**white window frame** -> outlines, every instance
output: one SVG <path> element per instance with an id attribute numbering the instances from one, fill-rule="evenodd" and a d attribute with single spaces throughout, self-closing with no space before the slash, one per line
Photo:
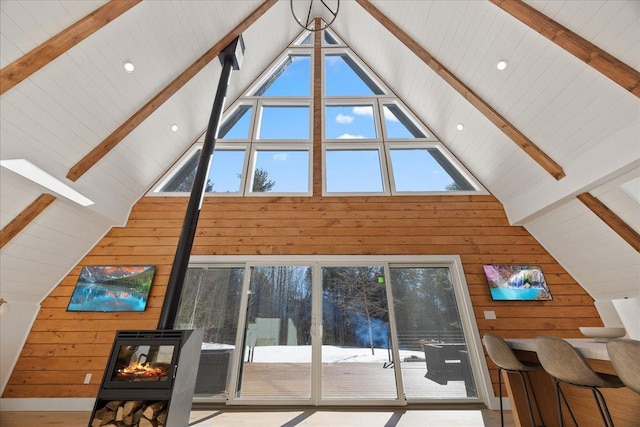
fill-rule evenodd
<path id="1" fill-rule="evenodd" d="M 388 171 L 392 196 L 393 195 L 471 195 L 488 194 L 482 185 L 471 175 L 467 172 L 453 155 L 448 151 L 444 145 L 439 142 L 421 142 L 393 140 L 385 142 L 384 147 L 386 156 L 388 160 Z M 436 148 L 446 159 L 474 188 L 474 190 L 470 190 L 452 191 L 448 190 L 438 191 L 399 191 L 396 189 L 395 176 L 393 170 L 393 164 L 390 151 L 393 149 L 431 149 Z"/>
<path id="2" fill-rule="evenodd" d="M 379 116 L 382 124 L 381 127 L 383 132 L 382 137 L 385 142 L 396 141 L 422 141 L 439 142 L 434 133 L 425 125 L 402 103 L 396 98 L 382 97 L 378 97 L 377 101 L 378 101 Z M 384 112 L 384 105 L 392 104 L 399 108 L 411 123 L 427 136 L 424 138 L 415 137 L 410 139 L 406 138 L 390 138 L 387 131 L 386 120 Z"/>
<path id="3" fill-rule="evenodd" d="M 313 106 L 311 100 L 304 98 L 268 98 L 258 100 L 254 130 L 251 140 L 257 142 L 279 141 L 290 143 L 304 143 L 311 142 L 313 131 Z M 259 138 L 259 134 L 262 120 L 263 110 L 264 107 L 307 107 L 308 109 L 309 121 L 308 138 L 304 139 L 270 138 Z"/>
<path id="4" fill-rule="evenodd" d="M 243 139 L 223 138 L 218 139 L 218 137 L 216 134 L 216 143 L 221 142 L 227 143 L 244 142 L 251 141 L 253 137 L 255 126 L 256 116 L 257 100 L 255 99 L 250 100 L 242 99 L 232 104 L 227 110 L 220 121 L 221 124 L 225 122 L 236 110 L 243 106 L 250 106 L 251 117 L 250 117 L 248 133 L 247 138 Z M 201 143 L 204 139 L 204 133 L 203 136 L 197 141 Z"/>
<path id="5" fill-rule="evenodd" d="M 376 97 L 383 96 L 387 96 L 392 93 L 386 85 L 366 66 L 354 52 L 344 46 L 339 46 L 323 45 L 322 48 L 321 60 L 322 74 L 323 77 L 321 83 L 321 98 L 328 100 L 354 99 L 353 95 L 336 96 L 334 95 L 326 95 L 326 81 L 327 77 L 326 64 L 326 56 L 336 56 L 345 55 L 355 62 L 357 66 L 361 68 L 367 75 L 384 94 L 374 94 L 367 96 L 370 100 Z"/>
<path id="6" fill-rule="evenodd" d="M 323 175 L 322 186 L 322 196 L 376 196 L 391 195 L 390 190 L 390 186 L 388 174 L 388 166 L 383 142 L 372 142 L 369 140 L 362 140 L 366 142 L 330 143 L 322 143 L 322 171 Z M 379 154 L 383 191 L 379 192 L 329 192 L 327 188 L 327 177 L 328 179 L 326 154 L 327 150 L 332 151 L 350 150 L 348 151 L 369 150 L 377 150 Z"/>
<path id="7" fill-rule="evenodd" d="M 339 101 L 334 98 L 325 98 L 322 103 L 322 141 L 329 143 L 342 143 L 346 141 L 353 142 L 361 141 L 366 142 L 379 142 L 383 141 L 382 134 L 382 129 L 380 121 L 380 115 L 378 105 L 375 98 L 341 98 Z M 365 138 L 343 139 L 335 138 L 329 139 L 326 134 L 328 118 L 326 112 L 328 107 L 356 107 L 359 106 L 371 106 L 374 124 L 374 129 L 376 134 L 376 138 Z"/>
<path id="8" fill-rule="evenodd" d="M 287 196 L 298 197 L 312 196 L 313 164 L 313 144 L 310 142 L 303 144 L 298 142 L 293 144 L 289 141 L 277 143 L 270 142 L 264 143 L 252 143 L 247 167 L 246 168 L 247 173 L 243 174 L 243 193 L 245 197 L 264 197 Z M 253 182 L 257 157 L 257 151 L 277 151 L 275 150 L 292 151 L 305 151 L 309 152 L 308 161 L 307 192 L 252 192 L 251 187 Z"/>
<path id="9" fill-rule="evenodd" d="M 264 71 L 259 76 L 243 95 L 244 98 L 264 98 L 261 96 L 253 95 L 271 76 L 280 67 L 286 62 L 289 56 L 309 56 L 310 60 L 310 69 L 309 84 L 310 92 L 309 96 L 266 96 L 265 98 L 270 99 L 309 99 L 313 98 L 313 78 L 314 62 L 313 47 L 305 46 L 290 46 Z"/>

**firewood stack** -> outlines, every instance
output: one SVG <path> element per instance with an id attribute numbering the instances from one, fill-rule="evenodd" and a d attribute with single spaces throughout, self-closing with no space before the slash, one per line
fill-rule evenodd
<path id="1" fill-rule="evenodd" d="M 90 424 L 91 427 L 165 427 L 168 414 L 165 401 L 149 402 L 138 400 L 131 400 L 127 401 L 115 400 L 107 402 L 103 408 L 96 411 L 95 415 Z"/>

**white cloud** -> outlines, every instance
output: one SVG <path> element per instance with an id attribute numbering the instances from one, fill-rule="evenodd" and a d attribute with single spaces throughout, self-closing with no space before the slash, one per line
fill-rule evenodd
<path id="1" fill-rule="evenodd" d="M 359 115 L 365 115 L 372 116 L 373 114 L 373 108 L 370 106 L 354 106 L 352 110 L 354 114 Z"/>
<path id="2" fill-rule="evenodd" d="M 355 118 L 352 116 L 345 115 L 341 114 L 338 114 L 335 119 L 337 123 L 342 124 L 351 124 L 354 120 Z"/>
<path id="3" fill-rule="evenodd" d="M 399 122 L 398 118 L 387 108 L 386 107 L 382 110 L 384 110 L 384 115 L 386 120 L 393 122 Z"/>
<path id="4" fill-rule="evenodd" d="M 288 158 L 288 154 L 286 153 L 278 153 L 280 154 L 275 154 L 273 157 L 274 160 L 279 161 L 286 161 Z"/>
<path id="5" fill-rule="evenodd" d="M 353 135 L 346 133 L 339 136 L 338 135 L 338 139 L 363 139 L 366 138 L 362 135 Z"/>
<path id="6" fill-rule="evenodd" d="M 326 56 L 325 57 L 325 64 L 329 66 L 335 66 L 339 64 L 343 61 L 341 57 L 337 55 L 328 55 Z"/>

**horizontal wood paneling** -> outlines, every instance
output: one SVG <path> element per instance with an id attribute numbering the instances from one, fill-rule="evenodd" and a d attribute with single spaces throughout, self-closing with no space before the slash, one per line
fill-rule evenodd
<path id="1" fill-rule="evenodd" d="M 276 198 L 272 197 L 236 198 L 206 198 L 200 216 L 193 251 L 196 255 L 248 255 L 265 254 L 298 255 L 328 254 L 335 255 L 433 255 L 460 254 L 480 333 L 493 332 L 508 337 L 534 337 L 542 333 L 566 337 L 579 337 L 578 326 L 601 325 L 592 300 L 576 282 L 524 228 L 510 226 L 499 202 L 493 196 L 450 196 L 416 197 L 396 197 Z M 3 397 L 94 397 L 117 329 L 156 328 L 186 206 L 186 198 L 148 197 L 140 200 L 133 209 L 126 226 L 113 228 L 58 285 L 44 301 Z M 66 312 L 66 306 L 83 265 L 121 265 L 125 264 L 155 265 L 156 272 L 146 311 L 139 313 L 88 313 Z M 491 300 L 482 265 L 490 263 L 540 264 L 544 271 L 554 299 L 540 302 L 497 302 Z M 495 311 L 497 320 L 484 320 L 485 310 Z M 83 385 L 84 373 L 93 373 L 91 384 Z M 489 363 L 493 382 L 497 379 L 493 364 Z"/>

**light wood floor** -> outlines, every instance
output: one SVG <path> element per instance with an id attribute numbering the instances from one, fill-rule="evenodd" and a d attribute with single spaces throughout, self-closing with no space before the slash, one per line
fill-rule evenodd
<path id="1" fill-rule="evenodd" d="M 189 426 L 198 427 L 250 427 L 254 426 L 267 427 L 291 427 L 295 426 L 314 427 L 326 426 L 339 427 L 415 427 L 419 426 L 438 427 L 500 427 L 500 415 L 498 411 L 480 410 L 382 410 L 282 410 L 235 410 L 222 410 L 192 411 Z M 5 427 L 50 426 L 73 427 L 86 427 L 91 412 L 0 412 L 0 426 Z M 511 412 L 507 411 L 505 415 L 505 427 L 515 427 Z"/>

